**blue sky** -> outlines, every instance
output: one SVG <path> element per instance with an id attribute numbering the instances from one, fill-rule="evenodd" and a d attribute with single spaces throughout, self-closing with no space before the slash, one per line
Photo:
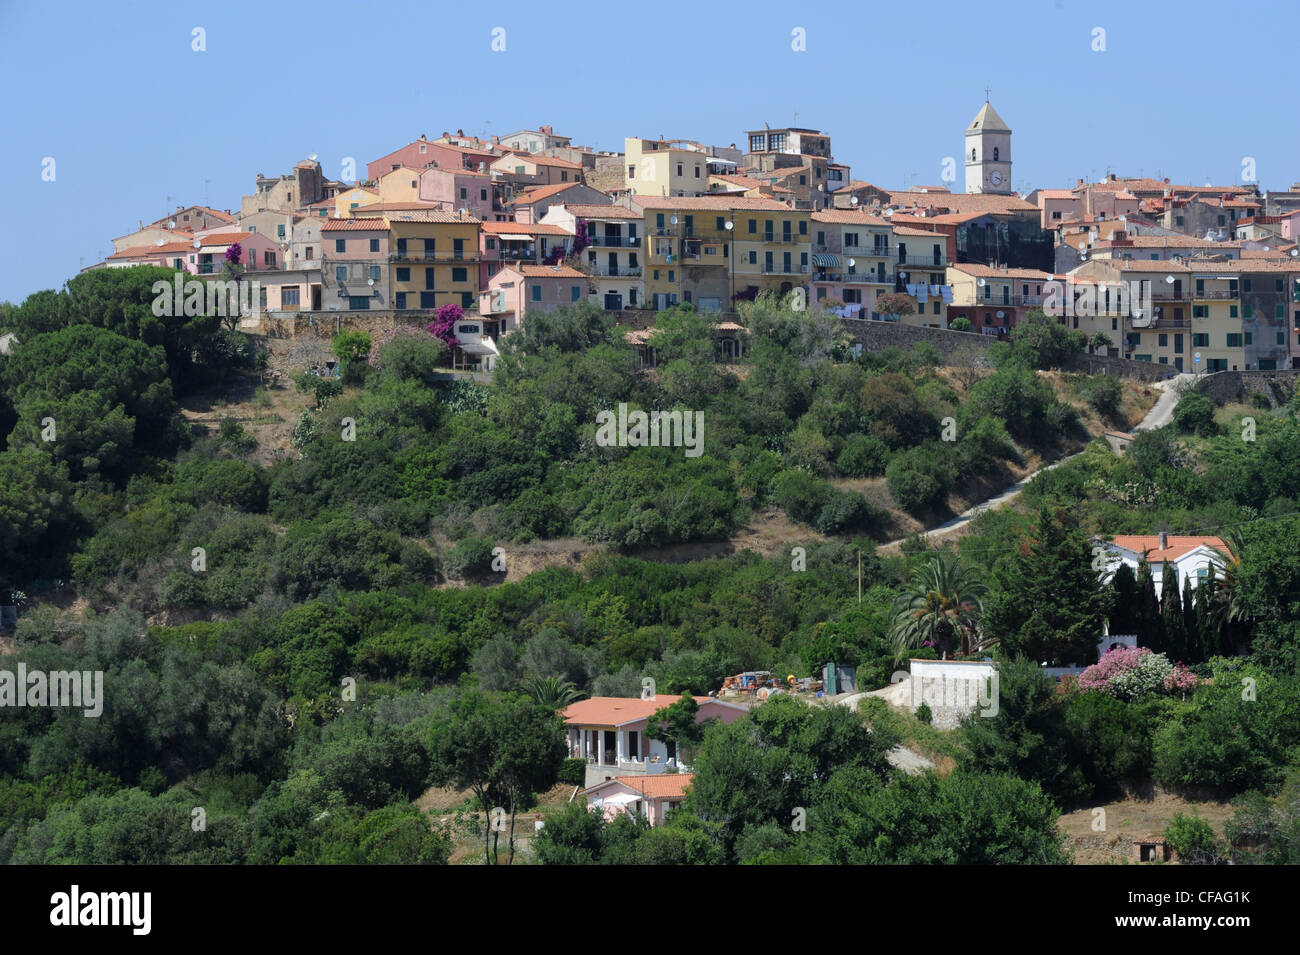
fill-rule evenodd
<path id="1" fill-rule="evenodd" d="M 336 179 L 345 156 L 363 164 L 425 133 L 502 134 L 547 123 L 579 144 L 621 150 L 624 135 L 681 137 L 742 146 L 745 129 L 796 124 L 829 132 L 836 159 L 852 164 L 852 176 L 889 188 L 939 182 L 944 157 L 962 155 L 962 132 L 992 87 L 991 101 L 1012 129 L 1015 188 L 1060 187 L 1106 172 L 1167 176 L 1183 182 L 1240 182 L 1243 157 L 1254 157 L 1260 186 L 1282 189 L 1300 178 L 1300 131 L 1288 51 L 1300 24 L 1300 5 L 1291 0 L 1239 0 L 1235 3 L 1053 0 L 1003 0 L 981 4 L 845 3 L 812 8 L 787 2 L 732 5 L 645 0 L 603 5 L 590 21 L 575 4 L 402 2 L 281 4 L 35 3 L 0 0 L 0 55 L 10 86 L 0 105 L 0 173 L 10 189 L 0 228 L 0 302 L 56 286 L 111 251 L 111 240 L 183 203 L 235 209 L 259 172 L 277 176 L 313 152 Z M 206 30 L 206 51 L 192 50 L 194 27 Z M 505 52 L 491 50 L 495 27 L 505 28 Z M 55 159 L 55 181 L 42 181 L 44 158 Z M 805 30 L 806 51 L 791 49 L 794 29 Z M 1092 50 L 1097 27 L 1105 30 L 1105 52 Z"/>

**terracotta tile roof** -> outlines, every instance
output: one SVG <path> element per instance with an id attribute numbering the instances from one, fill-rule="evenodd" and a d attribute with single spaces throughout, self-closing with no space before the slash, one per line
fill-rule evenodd
<path id="1" fill-rule="evenodd" d="M 654 699 L 648 700 L 637 698 L 596 697 L 574 703 L 565 708 L 560 714 L 569 725 L 615 726 L 647 718 L 660 709 L 675 703 L 680 699 L 679 695 L 658 694 Z"/>
<path id="2" fill-rule="evenodd" d="M 1078 199 L 1079 197 L 1075 196 L 1073 190 L 1067 189 L 1045 189 L 1039 191 L 1039 197 L 1047 199 Z"/>
<path id="3" fill-rule="evenodd" d="M 324 219 L 321 225 L 321 232 L 348 231 L 388 231 L 388 221 L 381 216 L 374 217 L 334 218 Z"/>
<path id="4" fill-rule="evenodd" d="M 1197 547 L 1205 546 L 1231 552 L 1224 541 L 1218 537 L 1182 536 L 1167 535 L 1166 548 L 1161 551 L 1158 535 L 1116 535 L 1112 541 L 1119 547 L 1141 554 L 1146 553 L 1148 562 L 1154 565 L 1167 561 L 1177 560 Z"/>
<path id="5" fill-rule="evenodd" d="M 562 208 L 580 218 L 595 219 L 618 219 L 641 220 L 643 215 L 619 205 L 585 204 L 572 204 L 564 203 Z"/>
<path id="6" fill-rule="evenodd" d="M 1121 248 L 1127 245 L 1135 247 L 1156 248 L 1206 248 L 1239 249 L 1241 243 L 1237 240 L 1214 241 L 1188 236 L 1184 237 L 1139 235 L 1127 236 L 1123 239 L 1098 239 L 1097 246 L 1105 248 Z"/>
<path id="7" fill-rule="evenodd" d="M 162 246 L 151 245 L 135 246 L 114 253 L 108 256 L 109 260 L 153 257 L 167 254 L 172 251 L 194 250 L 191 243 L 169 243 Z"/>
<path id="8" fill-rule="evenodd" d="M 222 220 L 228 223 L 235 223 L 235 216 L 223 211 L 204 206 L 195 206 L 194 208 L 214 217 Z"/>
<path id="9" fill-rule="evenodd" d="M 390 211 L 405 211 L 423 209 L 438 209 L 442 208 L 437 202 L 421 200 L 408 200 L 374 203 L 370 203 L 351 211 L 354 215 L 361 214 L 370 215 Z"/>
<path id="10" fill-rule="evenodd" d="M 530 205 L 536 202 L 549 198 L 562 192 L 580 185 L 580 183 L 562 183 L 545 186 L 540 186 L 525 190 L 517 194 L 512 201 L 511 205 Z"/>
<path id="11" fill-rule="evenodd" d="M 481 225 L 481 220 L 469 215 L 463 216 L 437 208 L 421 208 L 402 210 L 392 209 L 384 215 L 390 224 L 400 222 L 418 222 L 448 224 Z"/>
<path id="12" fill-rule="evenodd" d="M 884 218 L 866 211 L 850 210 L 819 210 L 812 213 L 811 217 L 813 221 L 826 223 L 849 224 L 883 227 L 890 227 L 890 222 Z"/>
<path id="13" fill-rule="evenodd" d="M 224 246 L 239 242 L 245 241 L 252 237 L 255 233 L 247 232 L 230 232 L 228 233 L 218 233 L 210 234 L 200 239 L 201 246 Z"/>
<path id="14" fill-rule="evenodd" d="M 517 268 L 526 277 L 551 278 L 587 278 L 586 274 L 576 269 L 566 266 L 553 266 L 524 264 Z"/>
<path id="15" fill-rule="evenodd" d="M 759 188 L 762 184 L 759 180 L 748 175 L 730 174 L 716 174 L 711 174 L 711 178 L 718 179 L 749 189 Z"/>
<path id="16" fill-rule="evenodd" d="M 893 225 L 893 231 L 896 235 L 909 236 L 942 237 L 947 238 L 947 233 L 938 232 L 931 230 Z"/>
<path id="17" fill-rule="evenodd" d="M 526 233 L 540 235 L 549 235 L 572 236 L 574 233 L 558 225 L 545 223 L 531 224 L 525 224 L 514 222 L 494 222 L 484 221 L 481 225 L 481 231 L 491 234 L 512 233 Z"/>
<path id="18" fill-rule="evenodd" d="M 582 169 L 581 164 L 559 158 L 530 153 L 519 150 L 510 150 L 497 161 L 514 157 L 526 159 L 538 165 L 559 167 L 569 169 Z"/>
<path id="19" fill-rule="evenodd" d="M 889 193 L 889 203 L 897 208 L 920 207 L 930 208 L 941 207 L 957 213 L 978 212 L 990 212 L 1039 211 L 1037 206 L 1015 196 L 1006 196 L 987 194 L 959 194 L 944 192 L 931 192 L 897 191 Z"/>
<path id="20" fill-rule="evenodd" d="M 1054 274 L 1039 270 L 1014 268 L 1008 269 L 997 269 L 992 267 L 970 263 L 961 263 L 948 266 L 956 270 L 976 277 L 1018 279 L 1026 279 L 1036 281 L 1050 281 Z"/>
<path id="21" fill-rule="evenodd" d="M 731 196 L 673 197 L 657 197 L 645 195 L 633 195 L 632 202 L 644 209 L 694 209 L 723 211 L 734 210 L 795 212 L 786 204 L 772 199 Z"/>
<path id="22" fill-rule="evenodd" d="M 686 788 L 691 785 L 694 773 L 661 773 L 652 775 L 614 777 L 615 781 L 651 799 L 673 798 L 683 796 Z"/>

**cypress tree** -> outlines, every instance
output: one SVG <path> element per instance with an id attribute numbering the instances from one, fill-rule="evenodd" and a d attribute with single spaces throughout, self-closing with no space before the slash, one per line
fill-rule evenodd
<path id="1" fill-rule="evenodd" d="M 1194 599 L 1194 590 L 1191 584 L 1191 575 L 1184 578 L 1181 602 L 1182 606 L 1183 630 L 1185 636 L 1187 656 L 1184 661 L 1189 664 L 1202 662 L 1206 657 L 1199 630 Z"/>
<path id="2" fill-rule="evenodd" d="M 1162 564 L 1162 580 L 1160 600 L 1160 612 L 1165 649 L 1174 660 L 1185 660 L 1187 655 L 1187 640 L 1183 625 L 1183 616 L 1176 571 L 1167 561 Z"/>
<path id="3" fill-rule="evenodd" d="M 1126 564 L 1121 564 L 1110 581 L 1113 594 L 1113 607 L 1109 622 L 1109 634 L 1114 635 L 1137 634 L 1139 624 L 1139 592 L 1137 580 L 1132 569 Z"/>
<path id="4" fill-rule="evenodd" d="M 1154 653 L 1163 651 L 1163 629 L 1153 576 L 1149 563 L 1144 558 L 1139 566 L 1137 578 L 1138 594 L 1138 604 L 1136 618 L 1136 630 L 1139 646 L 1150 648 Z"/>

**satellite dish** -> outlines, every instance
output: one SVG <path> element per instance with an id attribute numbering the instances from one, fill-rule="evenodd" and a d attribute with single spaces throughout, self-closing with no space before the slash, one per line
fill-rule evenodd
<path id="1" fill-rule="evenodd" d="M 310 160 L 315 161 L 318 159 L 317 154 L 313 152 L 309 157 Z"/>
<path id="2" fill-rule="evenodd" d="M 156 241 L 156 245 L 159 246 L 163 246 L 165 243 L 163 238 L 159 237 Z"/>
<path id="3" fill-rule="evenodd" d="M 908 272 L 898 272 L 898 277 L 905 281 L 908 277 Z"/>
<path id="4" fill-rule="evenodd" d="M 368 280 L 368 285 L 373 287 L 375 285 L 375 281 L 373 278 L 369 279 Z"/>
<path id="5" fill-rule="evenodd" d="M 201 248 L 202 243 L 200 238 L 196 237 L 192 242 L 193 248 L 197 249 Z"/>
<path id="6" fill-rule="evenodd" d="M 670 219 L 670 224 L 674 225 L 678 224 L 678 217 L 672 216 Z"/>
<path id="7" fill-rule="evenodd" d="M 730 220 L 725 222 L 725 228 L 728 232 L 734 230 L 734 222 Z"/>
<path id="8" fill-rule="evenodd" d="M 987 283 L 985 278 L 981 277 L 977 279 L 977 285 L 980 287 L 984 287 Z"/>
<path id="9" fill-rule="evenodd" d="M 1006 314 L 1002 311 L 1000 310 L 996 312 L 996 317 L 1000 319 L 1004 318 Z"/>
<path id="10" fill-rule="evenodd" d="M 1300 249 L 1292 248 L 1289 253 L 1293 257 L 1300 255 Z"/>
<path id="11" fill-rule="evenodd" d="M 852 196 L 850 199 L 850 204 L 854 206 L 859 205 L 859 200 L 857 196 Z"/>
<path id="12" fill-rule="evenodd" d="M 888 219 L 892 217 L 893 213 L 893 209 L 886 209 L 883 213 L 884 217 Z"/>
<path id="13" fill-rule="evenodd" d="M 175 229 L 177 224 L 176 219 L 170 219 L 168 225 L 168 229 Z"/>
<path id="14" fill-rule="evenodd" d="M 856 260 L 851 258 L 847 260 L 847 263 L 850 268 L 854 268 L 856 265 Z"/>
<path id="15" fill-rule="evenodd" d="M 1127 219 L 1126 215 L 1121 215 L 1118 217 L 1120 222 L 1125 222 L 1128 220 Z"/>
<path id="16" fill-rule="evenodd" d="M 1176 278 L 1171 274 L 1166 276 L 1165 280 L 1167 284 L 1174 284 Z"/>

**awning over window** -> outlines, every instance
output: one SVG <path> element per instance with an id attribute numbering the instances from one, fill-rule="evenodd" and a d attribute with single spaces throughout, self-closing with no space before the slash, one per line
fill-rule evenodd
<path id="1" fill-rule="evenodd" d="M 820 268 L 840 268 L 840 260 L 836 255 L 823 253 L 813 253 L 811 257 L 813 265 Z"/>
<path id="2" fill-rule="evenodd" d="M 498 238 L 503 241 L 520 241 L 525 242 L 532 241 L 532 236 L 521 234 L 499 234 Z"/>

